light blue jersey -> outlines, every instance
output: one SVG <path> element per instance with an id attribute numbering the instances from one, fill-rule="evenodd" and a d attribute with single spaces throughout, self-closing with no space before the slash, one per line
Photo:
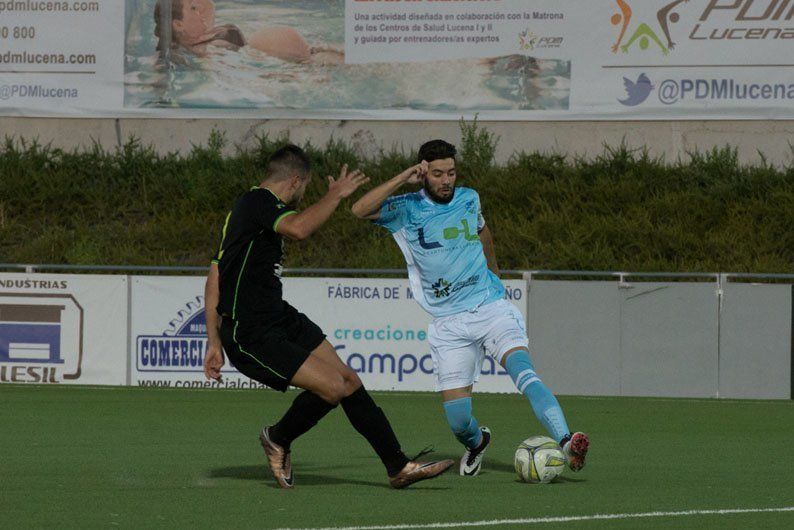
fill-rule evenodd
<path id="1" fill-rule="evenodd" d="M 411 288 L 415 299 L 429 313 L 435 317 L 442 317 L 468 310 L 504 298 L 504 288 L 498 277 L 489 270 L 478 233 L 485 225 L 477 192 L 468 188 L 456 188 L 453 200 L 447 204 L 436 203 L 427 196 L 424 190 L 389 198 L 382 205 L 379 218 L 375 222 L 391 231 L 406 260 Z"/>

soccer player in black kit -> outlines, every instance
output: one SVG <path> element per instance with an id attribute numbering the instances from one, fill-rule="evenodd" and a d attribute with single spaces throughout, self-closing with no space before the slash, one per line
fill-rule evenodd
<path id="1" fill-rule="evenodd" d="M 440 475 L 454 464 L 452 460 L 421 462 L 409 460 L 403 452 L 386 416 L 370 397 L 356 373 L 343 363 L 318 326 L 282 299 L 282 236 L 297 240 L 306 239 L 326 222 L 342 201 L 369 180 L 359 171 L 348 172 L 343 166 L 338 179 L 329 178 L 328 192 L 320 200 L 299 213 L 293 210 L 302 197 L 310 178 L 310 161 L 299 147 L 288 145 L 275 152 L 268 161 L 264 180 L 237 200 L 224 225 L 220 248 L 210 268 L 205 289 L 205 302 L 208 336 L 208 349 L 204 361 L 204 373 L 209 378 L 220 380 L 224 349 L 232 365 L 243 374 L 276 390 L 285 391 L 291 385 L 304 389 L 277 423 L 263 428 L 259 436 L 274 477 L 281 488 L 293 488 L 290 445 L 340 403 L 352 426 L 368 441 L 385 465 L 391 486 L 401 489 L 415 482 Z"/>

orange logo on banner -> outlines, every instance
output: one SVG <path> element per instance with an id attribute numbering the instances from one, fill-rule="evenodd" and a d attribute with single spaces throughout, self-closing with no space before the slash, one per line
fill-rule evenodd
<path id="1" fill-rule="evenodd" d="M 665 55 L 675 48 L 676 43 L 672 40 L 671 25 L 676 23 L 681 19 L 677 9 L 683 2 L 688 4 L 689 0 L 675 0 L 666 4 L 656 12 L 656 23 L 640 22 L 637 26 L 632 26 L 634 15 L 631 5 L 627 0 L 615 0 L 620 11 L 613 14 L 610 20 L 613 25 L 619 27 L 619 34 L 616 41 L 611 48 L 612 52 L 617 53 L 620 49 L 623 53 L 627 53 L 635 47 L 645 51 L 653 44 Z"/>

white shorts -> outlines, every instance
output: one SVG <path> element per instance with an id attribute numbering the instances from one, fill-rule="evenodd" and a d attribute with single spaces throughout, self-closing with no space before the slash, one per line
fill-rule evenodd
<path id="1" fill-rule="evenodd" d="M 485 353 L 490 354 L 499 364 L 506 352 L 516 348 L 528 348 L 528 339 L 523 315 L 511 304 L 503 299 L 473 310 L 435 319 L 429 326 L 428 336 L 436 379 L 435 390 L 440 391 L 466 387 L 475 383 L 479 378 Z"/>

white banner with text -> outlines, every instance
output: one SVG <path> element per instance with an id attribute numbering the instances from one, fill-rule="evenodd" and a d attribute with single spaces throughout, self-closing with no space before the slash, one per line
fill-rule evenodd
<path id="1" fill-rule="evenodd" d="M 4 383 L 124 385 L 126 381 L 127 337 L 127 305 L 128 299 L 127 276 L 23 274 L 0 273 L 0 382 Z"/>
<path id="2" fill-rule="evenodd" d="M 359 374 L 365 385 L 372 390 L 433 391 L 433 365 L 427 341 L 427 327 L 431 319 L 413 299 L 407 279 L 284 278 L 284 298 L 319 325 L 344 362 Z M 223 368 L 223 383 L 207 381 L 203 375 L 202 362 L 206 348 L 206 323 L 203 299 L 204 279 L 199 277 L 166 277 L 132 276 L 131 351 L 131 385 L 202 388 L 243 388 L 260 387 L 228 365 Z M 484 362 L 477 390 L 489 392 L 511 392 L 516 389 L 509 377 L 489 356 Z M 504 281 L 509 300 L 526 316 L 526 288 L 523 280 Z"/>
<path id="3" fill-rule="evenodd" d="M 0 0 L 0 115 L 99 117 L 289 117 L 345 119 L 454 119 L 479 115 L 480 119 L 515 120 L 794 119 L 794 2 L 790 0 L 389 0 Z"/>

